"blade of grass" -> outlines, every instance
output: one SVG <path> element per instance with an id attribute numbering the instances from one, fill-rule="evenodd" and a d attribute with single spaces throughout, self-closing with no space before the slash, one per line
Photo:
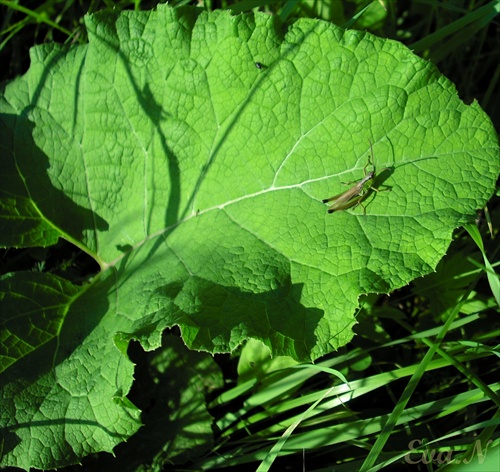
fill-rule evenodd
<path id="1" fill-rule="evenodd" d="M 306 410 L 289 426 L 280 438 L 272 448 L 261 463 L 257 469 L 257 472 L 267 472 L 283 448 L 286 442 L 289 438 L 293 432 L 299 425 L 303 421 L 311 414 L 323 399 L 326 398 L 334 387 L 329 388 L 323 395 Z"/>
<path id="2" fill-rule="evenodd" d="M 407 385 L 393 411 L 391 414 L 361 467 L 360 472 L 364 472 L 372 468 L 386 443 L 406 406 L 422 377 L 427 370 L 434 356 L 437 349 L 447 333 L 454 319 L 458 313 L 461 306 L 467 298 L 464 296 L 461 303 L 457 304 L 455 308 L 450 313 L 445 323 L 442 327 L 438 335 L 427 352 Z"/>
<path id="3" fill-rule="evenodd" d="M 349 387 L 345 384 L 338 385 L 328 389 L 329 393 L 325 398 L 334 397 L 316 407 L 314 414 L 310 413 L 309 418 L 321 415 L 338 407 L 346 404 L 355 399 L 371 393 L 380 388 L 385 387 L 391 383 L 415 373 L 419 365 L 411 365 L 351 382 Z M 253 426 L 267 419 L 304 406 L 309 405 L 324 396 L 324 391 L 316 391 L 297 398 L 290 399 L 267 407 L 264 411 L 260 411 L 249 417 L 245 416 L 248 411 L 242 411 L 239 422 L 229 429 L 224 431 L 223 436 L 230 436 L 247 427 Z M 284 419 L 260 432 L 265 436 L 270 436 L 282 430 L 284 425 L 290 425 L 298 419 L 301 415 L 296 415 Z M 462 362 L 467 362 L 489 356 L 489 352 L 482 353 L 469 353 L 456 357 Z M 428 372 L 450 366 L 450 363 L 446 360 L 439 358 L 432 361 L 427 368 Z M 223 426 L 219 421 L 218 426 Z"/>
<path id="4" fill-rule="evenodd" d="M 329 424 L 322 428 L 315 427 L 288 437 L 286 443 L 281 450 L 281 456 L 300 452 L 304 449 L 311 449 L 335 445 L 343 445 L 353 442 L 359 447 L 371 448 L 366 437 L 377 435 L 384 427 L 391 415 L 385 414 L 362 419 L 340 424 Z M 475 389 L 405 409 L 397 419 L 396 425 L 407 428 L 413 425 L 419 426 L 426 417 L 436 418 L 453 417 L 456 413 L 471 405 L 485 402 L 490 400 L 481 389 Z M 225 451 L 217 457 L 210 457 L 201 464 L 204 471 L 223 465 L 227 467 L 252 462 L 257 460 L 264 461 L 272 448 L 268 445 L 269 435 L 263 435 L 263 439 L 253 439 L 249 441 L 241 441 L 236 448 Z M 495 418 L 484 422 L 474 424 L 444 436 L 448 438 L 458 437 L 465 432 L 474 432 L 482 428 L 494 427 L 500 423 L 499 419 Z M 488 385 L 491 390 L 496 390 L 500 389 L 500 383 Z M 379 464 L 370 470 L 379 470 Z M 410 451 L 406 450 L 402 453 L 402 457 Z M 360 470 L 353 467 L 350 461 L 351 470 Z M 315 408 L 323 406 L 315 403 Z"/>
<path id="5" fill-rule="evenodd" d="M 72 33 L 59 25 L 50 19 L 45 12 L 39 13 L 37 11 L 31 10 L 17 3 L 7 0 L 0 0 L 0 5 L 4 5 L 12 9 L 17 10 L 25 14 L 37 23 L 44 23 L 61 32 L 68 36 L 70 36 Z"/>
<path id="6" fill-rule="evenodd" d="M 478 229 L 475 225 L 470 224 L 465 226 L 465 228 L 476 244 L 480 250 L 483 256 L 484 263 L 486 268 L 486 274 L 493 296 L 500 308 L 500 281 L 498 276 L 489 261 L 486 255 L 481 235 Z"/>
<path id="7" fill-rule="evenodd" d="M 436 352 L 458 370 L 469 381 L 484 392 L 485 395 L 488 396 L 500 409 L 500 397 L 495 393 L 476 375 L 469 369 L 456 357 L 443 350 L 441 347 L 437 347 Z M 426 337 L 422 337 L 421 339 L 430 349 L 433 345 L 433 342 Z M 412 328 L 402 320 L 399 320 L 399 324 L 411 332 Z M 489 352 L 493 352 L 490 349 Z"/>
<path id="8" fill-rule="evenodd" d="M 245 401 L 245 406 L 237 412 L 232 412 L 218 420 L 217 425 L 220 430 L 224 431 L 224 436 L 228 436 L 247 426 L 252 425 L 266 419 L 269 415 L 273 416 L 294 408 L 300 407 L 315 401 L 322 392 L 318 392 L 295 399 L 286 399 L 286 403 L 280 402 L 271 404 L 288 390 L 294 390 L 317 373 L 314 369 L 307 369 L 307 365 L 302 369 L 261 388 Z M 331 395 L 338 397 L 325 405 L 323 409 L 330 409 L 363 395 L 391 382 L 411 375 L 415 372 L 416 366 L 412 365 L 375 375 L 370 378 L 351 382 L 348 387 L 346 383 L 338 385 Z M 335 365 L 348 365 L 358 358 L 378 349 L 389 348 L 394 346 L 437 335 L 440 328 L 433 328 L 366 350 L 356 349 L 345 355 L 324 361 L 317 366 L 327 369 Z M 257 383 L 257 379 L 252 379 L 222 394 L 211 402 L 210 408 L 223 405 L 249 392 Z M 450 330 L 459 329 L 477 320 L 478 316 L 474 314 L 453 322 Z M 430 363 L 429 370 L 439 369 L 448 365 L 441 358 Z M 478 354 L 490 355 L 490 351 L 486 350 L 486 354 L 479 352 L 474 353 L 474 356 L 466 355 L 461 357 L 461 361 L 468 361 L 479 358 Z M 260 411 L 254 415 L 248 416 L 252 409 L 266 405 L 265 413 Z M 278 375 L 275 371 L 270 377 Z"/>
<path id="9" fill-rule="evenodd" d="M 484 444 L 488 445 L 492 441 L 491 438 L 493 434 L 498 428 L 498 423 L 496 425 L 494 424 L 486 425 L 482 431 L 477 438 L 480 444 Z M 457 462 L 468 464 L 471 462 L 476 453 L 476 449 L 477 441 L 471 443 L 465 453 L 457 458 Z M 500 410 L 497 410 L 493 419 L 500 423 Z M 496 444 L 498 445 L 500 442 L 497 438 Z"/>
<path id="10" fill-rule="evenodd" d="M 422 39 L 409 46 L 416 53 L 420 53 L 430 48 L 434 45 L 440 43 L 445 38 L 463 30 L 467 26 L 476 21 L 486 21 L 485 25 L 493 20 L 494 17 L 500 13 L 500 3 L 498 0 L 494 0 L 489 3 L 468 14 L 452 23 L 440 29 L 434 33 L 426 36 Z"/>
<path id="11" fill-rule="evenodd" d="M 341 26 L 346 29 L 347 29 L 351 27 L 358 19 L 364 15 L 366 11 L 370 8 L 373 2 L 371 2 L 354 15 L 346 22 Z"/>

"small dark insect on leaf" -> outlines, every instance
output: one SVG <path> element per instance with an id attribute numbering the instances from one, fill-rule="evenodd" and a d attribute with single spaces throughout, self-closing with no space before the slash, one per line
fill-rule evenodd
<path id="1" fill-rule="evenodd" d="M 262 63 L 258 62 L 255 62 L 255 67 L 260 70 L 264 67 Z"/>

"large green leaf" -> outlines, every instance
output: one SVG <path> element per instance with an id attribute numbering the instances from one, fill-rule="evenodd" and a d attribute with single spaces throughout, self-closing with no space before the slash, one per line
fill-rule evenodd
<path id="1" fill-rule="evenodd" d="M 147 350 L 158 348 L 164 327 L 180 325 L 184 342 L 193 349 L 227 353 L 249 338 L 260 339 L 276 355 L 287 355 L 300 360 L 314 359 L 349 342 L 360 293 L 389 291 L 433 270 L 447 249 L 453 229 L 471 220 L 492 194 L 500 168 L 498 144 L 491 122 L 477 104 L 462 104 L 453 85 L 432 66 L 398 43 L 355 31 L 344 31 L 322 21 L 299 20 L 284 31 L 274 18 L 263 14 L 235 16 L 222 12 L 208 14 L 196 9 L 173 9 L 160 5 L 155 12 L 125 12 L 117 18 L 105 15 L 87 17 L 90 43 L 84 47 L 46 46 L 32 49 L 29 73 L 4 87 L 0 103 L 2 134 L 1 242 L 5 246 L 25 247 L 52 244 L 61 236 L 93 256 L 103 269 L 89 284 L 79 288 L 48 274 L 17 273 L 4 279 L 0 361 L 0 421 L 5 433 L 1 446 L 2 464 L 46 468 L 73 462 L 94 451 L 108 450 L 138 429 L 138 412 L 127 400 L 134 368 L 124 355 L 129 338 L 138 338 Z M 321 200 L 346 189 L 341 183 L 362 178 L 371 143 L 380 174 L 374 186 L 391 191 L 371 193 L 361 206 L 329 215 Z"/>

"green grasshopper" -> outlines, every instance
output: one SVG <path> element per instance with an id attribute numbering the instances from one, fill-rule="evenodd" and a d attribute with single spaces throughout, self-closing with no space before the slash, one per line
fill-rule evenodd
<path id="1" fill-rule="evenodd" d="M 378 192 L 379 190 L 374 187 L 373 186 L 376 173 L 375 169 L 375 165 L 373 162 L 373 170 L 367 173 L 366 169 L 370 163 L 370 156 L 367 163 L 363 169 L 364 177 L 352 187 L 344 192 L 333 196 L 322 201 L 324 203 L 333 202 L 328 209 L 328 213 L 332 213 L 336 211 L 340 211 L 361 205 L 363 208 L 364 215 L 366 211 L 362 202 L 368 195 L 371 189 Z M 372 145 L 370 141 L 370 152 L 372 160 L 374 161 Z M 351 184 L 355 182 L 349 182 L 346 184 Z"/>

